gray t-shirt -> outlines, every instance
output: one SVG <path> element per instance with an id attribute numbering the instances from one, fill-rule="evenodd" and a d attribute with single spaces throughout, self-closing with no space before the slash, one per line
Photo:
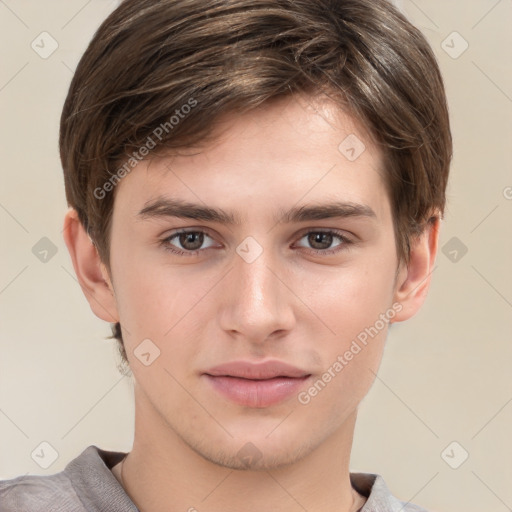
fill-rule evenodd
<path id="1" fill-rule="evenodd" d="M 0 481 L 0 512 L 138 512 L 138 510 L 110 470 L 125 457 L 126 453 L 107 451 L 91 445 L 67 465 L 63 471 L 49 476 L 31 475 L 20 476 L 13 479 Z M 380 475 L 365 473 L 350 473 L 351 485 L 362 495 L 368 498 L 360 512 L 427 512 L 426 510 L 415 505 L 401 501 L 393 497 L 383 479 Z"/>

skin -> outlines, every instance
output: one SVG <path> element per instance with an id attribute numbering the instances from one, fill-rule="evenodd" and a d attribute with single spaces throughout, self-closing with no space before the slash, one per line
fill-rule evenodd
<path id="1" fill-rule="evenodd" d="M 407 320 L 419 310 L 427 293 L 438 245 L 439 220 L 430 225 L 418 239 L 413 240 L 409 266 L 398 263 L 391 210 L 383 179 L 382 155 L 356 121 L 327 100 L 292 96 L 272 102 L 241 116 L 228 115 L 219 121 L 217 139 L 200 150 L 141 162 L 117 186 L 113 213 L 110 274 L 71 208 L 66 216 L 64 234 L 77 277 L 94 313 L 107 322 L 120 321 L 134 379 L 136 416 L 134 445 L 123 464 L 123 486 L 140 511 L 189 510 L 216 512 L 273 510 L 321 512 L 357 510 L 365 501 L 350 485 L 349 460 L 358 406 L 370 389 L 381 361 L 388 324 L 305 406 L 295 396 L 269 407 L 246 407 L 235 404 L 211 388 L 202 373 L 213 366 L 235 360 L 281 360 L 308 371 L 315 382 L 347 350 L 358 334 L 397 304 L 402 308 L 390 322 Z M 235 225 L 175 217 L 140 219 L 137 213 L 159 194 L 233 212 L 242 222 Z M 374 211 L 375 217 L 332 218 L 290 223 L 275 222 L 274 216 L 297 205 L 329 202 L 334 200 L 365 204 Z M 180 256 L 165 250 L 160 242 L 181 228 L 206 232 L 198 254 Z M 365 143 L 366 150 L 352 163 L 337 148 L 350 133 Z M 147 367 L 136 358 L 133 351 L 147 337 L 159 348 L 161 355 Z M 254 238 L 264 251 L 249 264 L 235 250 L 248 235 Z M 307 233 L 336 229 L 354 242 L 346 245 L 336 237 L 315 243 Z M 237 454 L 249 441 L 258 455 L 249 463 Z M 195 245 L 177 237 L 167 242 L 182 252 Z M 333 254 L 313 254 L 313 250 L 342 249 Z"/>

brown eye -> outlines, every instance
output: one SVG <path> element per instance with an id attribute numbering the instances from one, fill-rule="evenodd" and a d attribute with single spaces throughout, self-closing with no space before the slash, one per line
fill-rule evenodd
<path id="1" fill-rule="evenodd" d="M 201 232 L 187 232 L 185 233 L 179 233 L 178 238 L 179 242 L 184 249 L 192 251 L 197 250 L 201 247 L 204 241 L 204 234 Z"/>
<path id="2" fill-rule="evenodd" d="M 313 249 L 325 249 L 329 248 L 333 241 L 333 237 L 331 233 L 317 232 L 308 234 L 308 241 L 311 245 Z"/>
<path id="3" fill-rule="evenodd" d="M 176 254 L 189 256 L 198 254 L 199 252 L 204 251 L 214 246 L 213 240 L 205 231 L 181 231 L 173 234 L 160 241 L 164 248 L 164 249 Z M 211 240 L 210 244 L 205 247 L 202 246 L 205 244 L 206 238 Z"/>
<path id="4" fill-rule="evenodd" d="M 353 242 L 347 237 L 339 232 L 330 230 L 331 231 L 311 231 L 304 234 L 301 238 L 306 240 L 307 245 L 300 245 L 300 247 L 304 247 L 309 252 L 319 255 L 327 255 L 336 253 L 348 248 Z M 333 244 L 337 240 L 339 241 L 333 245 Z"/>

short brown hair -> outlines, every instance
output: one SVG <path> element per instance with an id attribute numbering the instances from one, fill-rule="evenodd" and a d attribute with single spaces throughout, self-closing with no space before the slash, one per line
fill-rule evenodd
<path id="1" fill-rule="evenodd" d="M 110 273 L 109 242 L 116 183 L 129 170 L 126 163 L 155 136 L 155 129 L 163 126 L 157 149 L 180 148 L 208 139 L 215 121 L 223 114 L 249 111 L 272 99 L 292 93 L 326 94 L 363 124 L 384 155 L 386 183 L 393 214 L 398 259 L 409 261 L 410 239 L 422 232 L 426 222 L 443 214 L 452 147 L 447 104 L 442 78 L 435 56 L 423 35 L 388 0 L 124 0 L 98 29 L 78 64 L 62 111 L 59 142 L 68 204 L 76 209 L 81 222 L 90 235 Z M 122 358 L 126 361 L 120 323 L 113 324 L 113 336 L 119 340 Z"/>

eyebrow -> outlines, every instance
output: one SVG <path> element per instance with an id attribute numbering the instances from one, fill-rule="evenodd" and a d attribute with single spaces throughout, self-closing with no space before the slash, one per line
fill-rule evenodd
<path id="1" fill-rule="evenodd" d="M 147 202 L 136 216 L 142 220 L 172 217 L 222 223 L 230 225 L 241 224 L 240 217 L 231 212 L 218 208 L 214 208 L 176 199 L 161 196 Z M 287 211 L 279 210 L 274 220 L 281 223 L 294 223 L 335 218 L 359 217 L 376 218 L 375 212 L 367 205 L 351 202 L 336 201 L 327 203 L 315 203 L 306 205 L 296 206 Z"/>

